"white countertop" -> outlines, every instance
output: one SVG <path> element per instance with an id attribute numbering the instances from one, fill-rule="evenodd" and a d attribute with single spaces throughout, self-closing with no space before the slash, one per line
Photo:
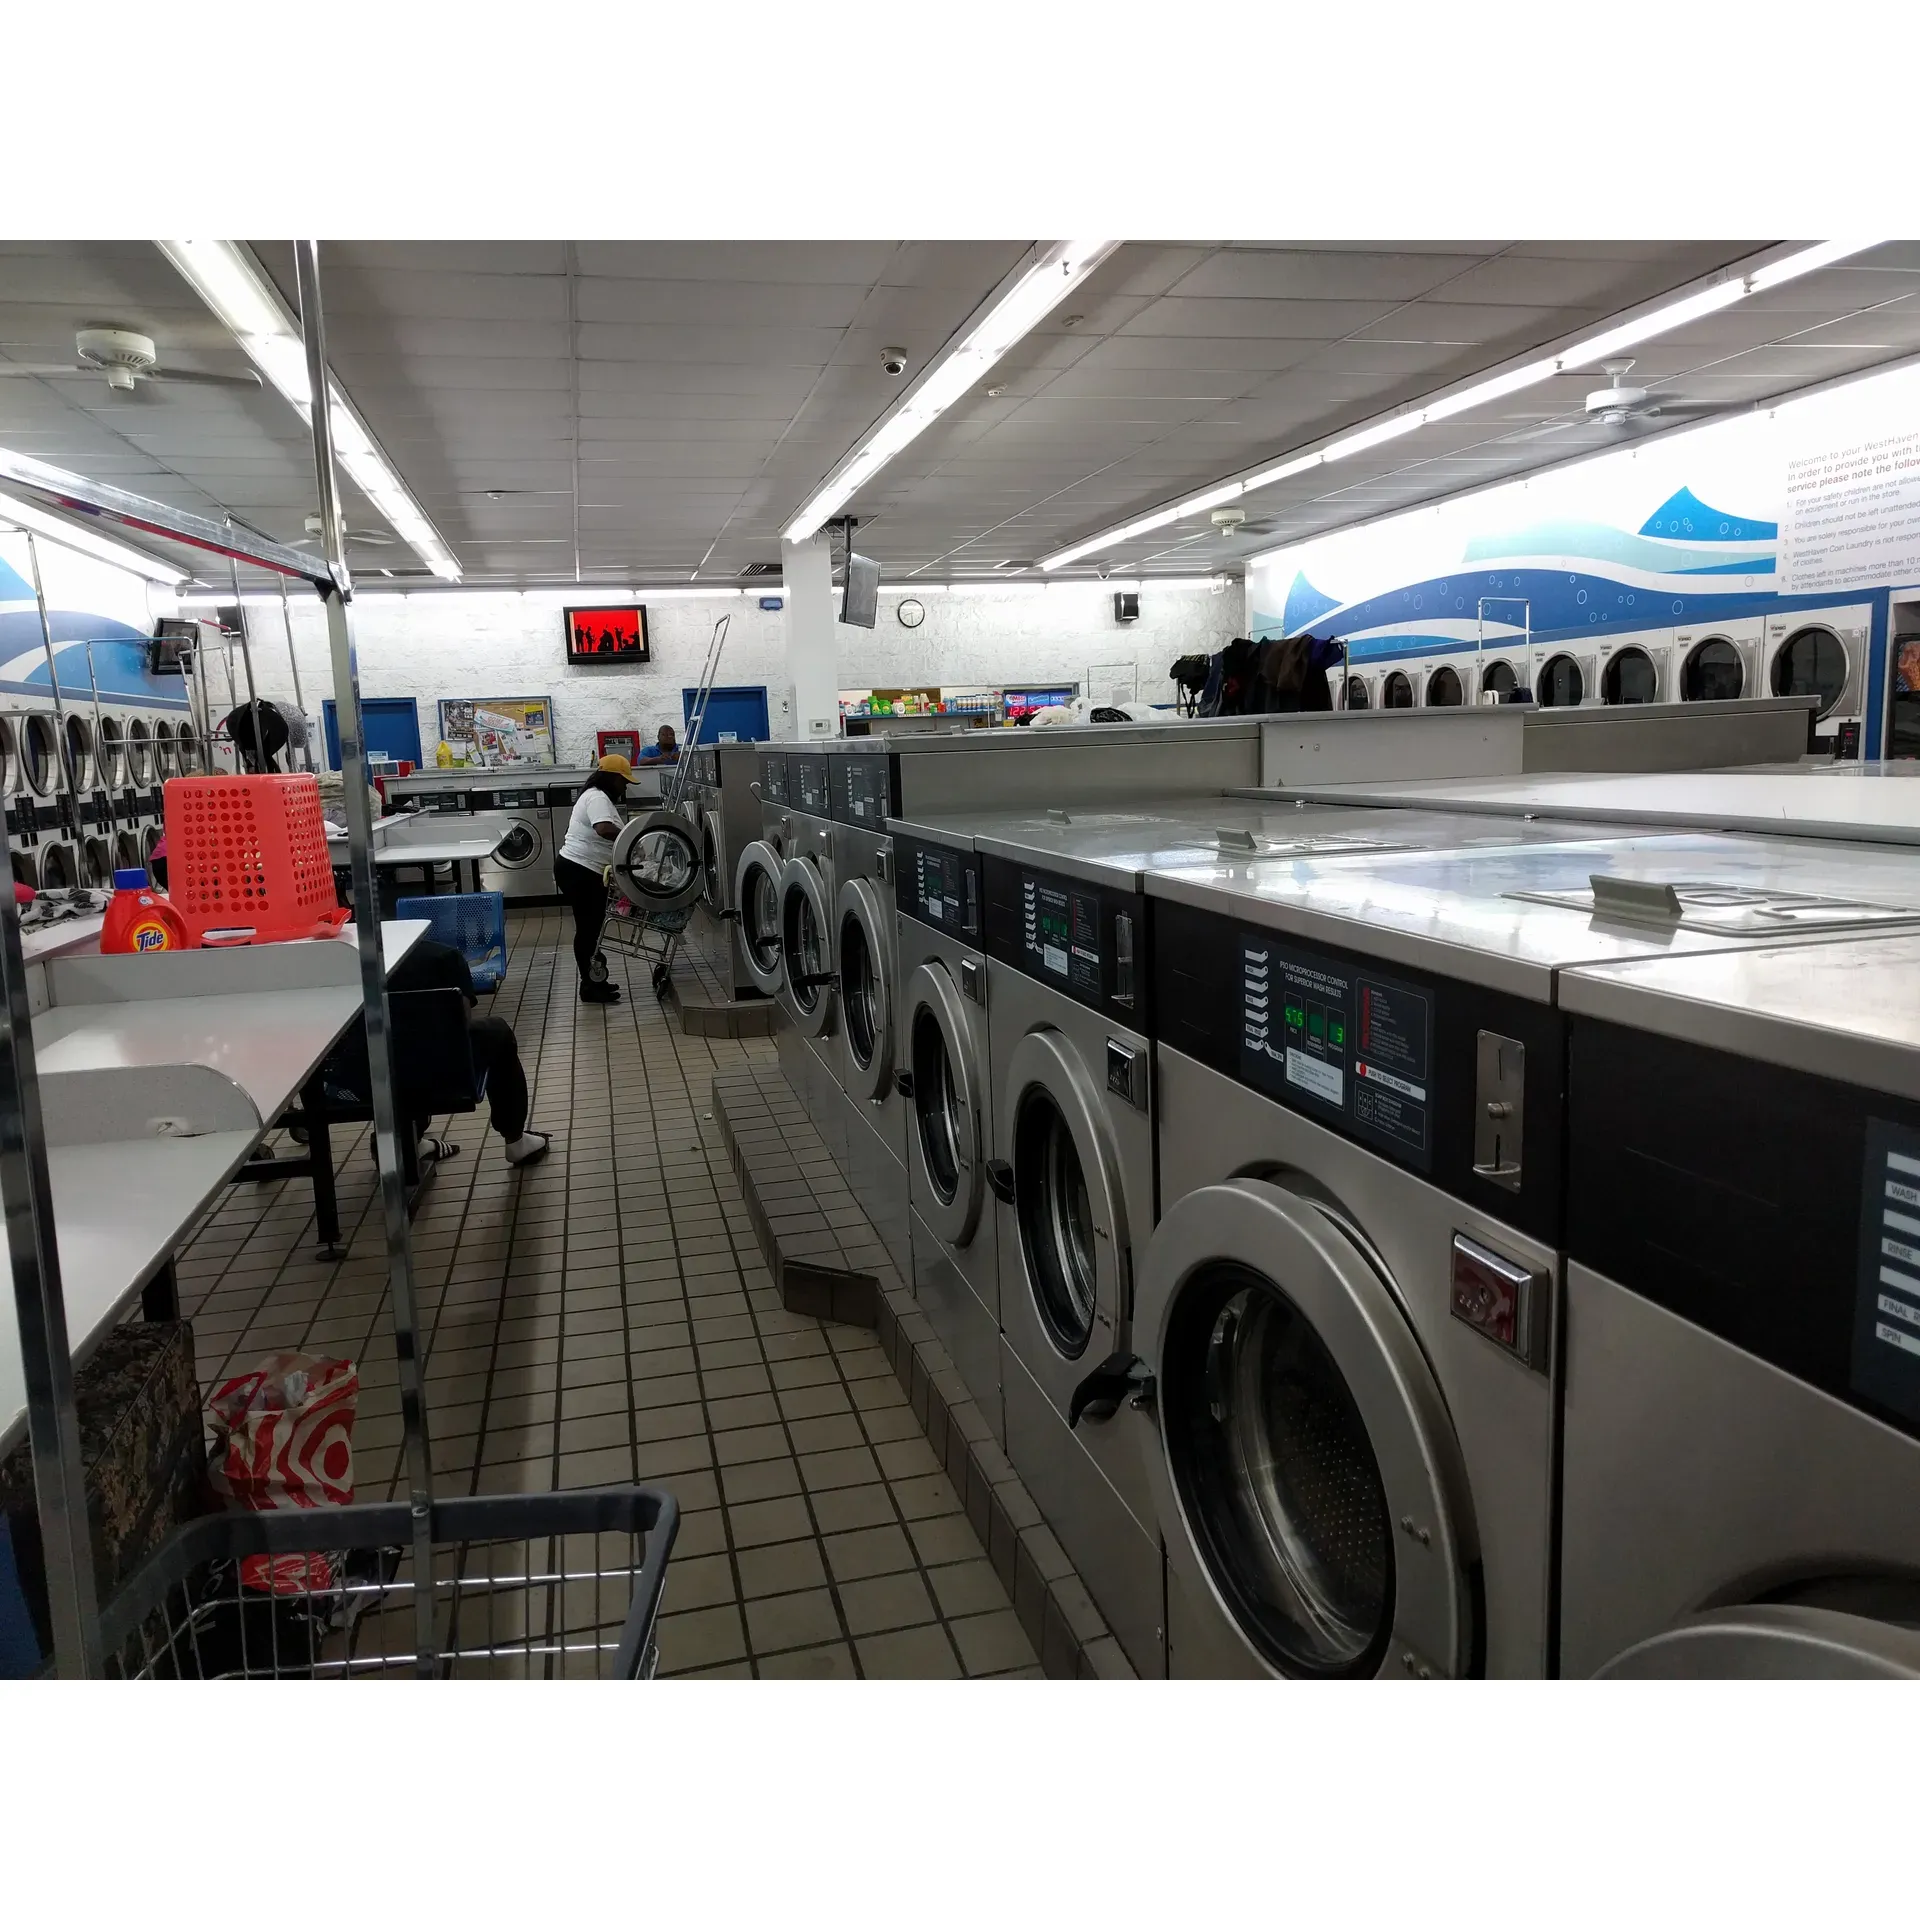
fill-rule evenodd
<path id="1" fill-rule="evenodd" d="M 376 866 L 396 866 L 474 861 L 492 854 L 506 836 L 508 826 L 497 828 L 480 829 L 431 837 L 424 833 L 410 839 L 389 834 L 383 844 L 373 850 Z M 328 847 L 334 865 L 344 865 L 350 862 L 349 842 L 335 840 Z"/>
<path id="2" fill-rule="evenodd" d="M 120 1141 L 50 1150 L 48 1159 L 69 1341 L 78 1360 L 90 1353 L 180 1241 L 223 1193 L 232 1174 L 361 1009 L 358 983 L 57 1005 L 34 1017 L 35 1054 L 41 1076 L 92 1069 L 187 1063 L 210 1066 L 240 1084 L 258 1107 L 263 1124 L 253 1131 Z M 17 1323 L 10 1301 L 0 1307 L 0 1453 L 24 1430 L 25 1394 Z M 424 921 L 383 922 L 382 945 L 388 971 L 429 931 Z M 177 956 L 218 969 L 227 955 Z M 356 931 L 348 927 L 338 938 L 351 945 Z M 126 957 L 130 966 L 153 965 L 149 959 Z"/>

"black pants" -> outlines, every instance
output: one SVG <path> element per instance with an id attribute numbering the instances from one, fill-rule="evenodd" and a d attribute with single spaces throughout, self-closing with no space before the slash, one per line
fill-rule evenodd
<path id="1" fill-rule="evenodd" d="M 468 1031 L 476 1072 L 484 1074 L 492 1128 L 506 1140 L 515 1140 L 524 1132 L 529 1110 L 529 1092 L 513 1028 L 503 1019 L 489 1014 L 469 1017 Z"/>
<path id="2" fill-rule="evenodd" d="M 556 855 L 555 867 L 558 889 L 574 916 L 573 950 L 581 982 L 585 984 L 591 980 L 590 963 L 597 948 L 607 902 L 606 886 L 601 873 L 563 856 Z"/>

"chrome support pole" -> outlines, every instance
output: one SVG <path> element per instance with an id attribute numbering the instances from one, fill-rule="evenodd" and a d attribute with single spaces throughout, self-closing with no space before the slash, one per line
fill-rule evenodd
<path id="1" fill-rule="evenodd" d="M 229 554 L 229 569 L 249 703 L 257 748 L 261 733 L 257 694 L 251 660 L 249 637 L 236 560 Z M 265 756 L 261 753 L 261 772 L 266 771 Z"/>
<path id="2" fill-rule="evenodd" d="M 99 1677 L 104 1666 L 69 1343 L 31 1024 L 32 1018 L 17 908 L 10 888 L 0 896 L 0 1187 L 27 1399 L 28 1424 L 56 1673 L 67 1678 Z"/>
<path id="3" fill-rule="evenodd" d="M 308 722 L 300 680 L 296 649 L 291 627 L 289 594 L 286 582 L 282 576 L 279 586 L 295 704 L 300 722 L 303 753 L 308 773 L 317 773 L 313 752 L 311 727 Z"/>
<path id="4" fill-rule="evenodd" d="M 423 1389 L 423 1367 L 401 1159 L 376 876 L 373 861 L 371 791 L 367 774 L 355 645 L 350 614 L 351 588 L 336 484 L 317 241 L 295 242 L 299 305 L 308 367 L 322 551 L 329 580 L 320 589 L 326 611 L 337 716 L 377 1152 L 410 1489 L 417 1675 L 432 1678 L 438 1665 L 433 1582 L 431 1453 Z"/>
<path id="5" fill-rule="evenodd" d="M 48 607 L 44 590 L 36 540 L 32 531 L 26 530 L 25 535 L 43 640 L 43 648 L 47 662 L 57 730 L 56 758 L 70 802 L 72 832 L 84 842 L 79 797 L 69 749 L 66 713 L 60 689 Z"/>
<path id="6" fill-rule="evenodd" d="M 82 643 L 88 668 L 94 721 L 94 770 L 96 777 L 96 790 L 104 794 L 107 800 L 108 814 L 105 824 L 108 833 L 116 837 L 113 848 L 115 860 L 118 854 L 117 839 L 119 825 L 112 783 L 103 777 L 103 740 L 102 717 L 97 678 L 92 648 L 94 643 L 90 639 Z"/>

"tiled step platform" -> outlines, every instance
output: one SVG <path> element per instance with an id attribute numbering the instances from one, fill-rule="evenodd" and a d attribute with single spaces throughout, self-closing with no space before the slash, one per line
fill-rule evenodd
<path id="1" fill-rule="evenodd" d="M 711 1084 L 713 1116 L 742 1189 L 755 1236 L 788 1311 L 873 1328 L 916 1417 L 942 1464 L 1050 1678 L 1134 1678 L 1132 1668 L 965 1387 L 776 1063 L 718 1073 Z"/>
<path id="2" fill-rule="evenodd" d="M 776 1031 L 777 1003 L 764 997 L 738 1001 L 731 996 L 726 974 L 730 956 L 726 944 L 731 938 L 731 923 L 715 922 L 701 910 L 692 918 L 673 973 L 666 1005 L 684 1035 L 700 1038 L 741 1039 L 770 1036 Z"/>

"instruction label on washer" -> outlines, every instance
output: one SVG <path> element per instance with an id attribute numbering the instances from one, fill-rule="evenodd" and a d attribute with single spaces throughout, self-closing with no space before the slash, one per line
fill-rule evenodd
<path id="1" fill-rule="evenodd" d="M 1429 1167 L 1432 1148 L 1431 1064 L 1432 997 L 1422 990 L 1330 956 L 1317 956 L 1255 935 L 1242 939 L 1242 1069 L 1247 1082 L 1306 1110 L 1338 1118 L 1355 1134 L 1416 1167 Z"/>
<path id="2" fill-rule="evenodd" d="M 1047 974 L 1056 975 L 1084 995 L 1101 996 L 1100 902 L 1097 896 L 1054 885 L 1027 873 L 1022 876 L 1022 937 L 1025 950 Z"/>
<path id="3" fill-rule="evenodd" d="M 915 846 L 913 862 L 914 905 L 918 918 L 964 938 L 977 941 L 979 933 L 978 869 L 955 853 L 923 844 Z"/>
<path id="4" fill-rule="evenodd" d="M 1912 1421 L 1920 1421 L 1920 1131 L 1876 1120 L 1868 1121 L 1851 1385 L 1855 1391 Z"/>

